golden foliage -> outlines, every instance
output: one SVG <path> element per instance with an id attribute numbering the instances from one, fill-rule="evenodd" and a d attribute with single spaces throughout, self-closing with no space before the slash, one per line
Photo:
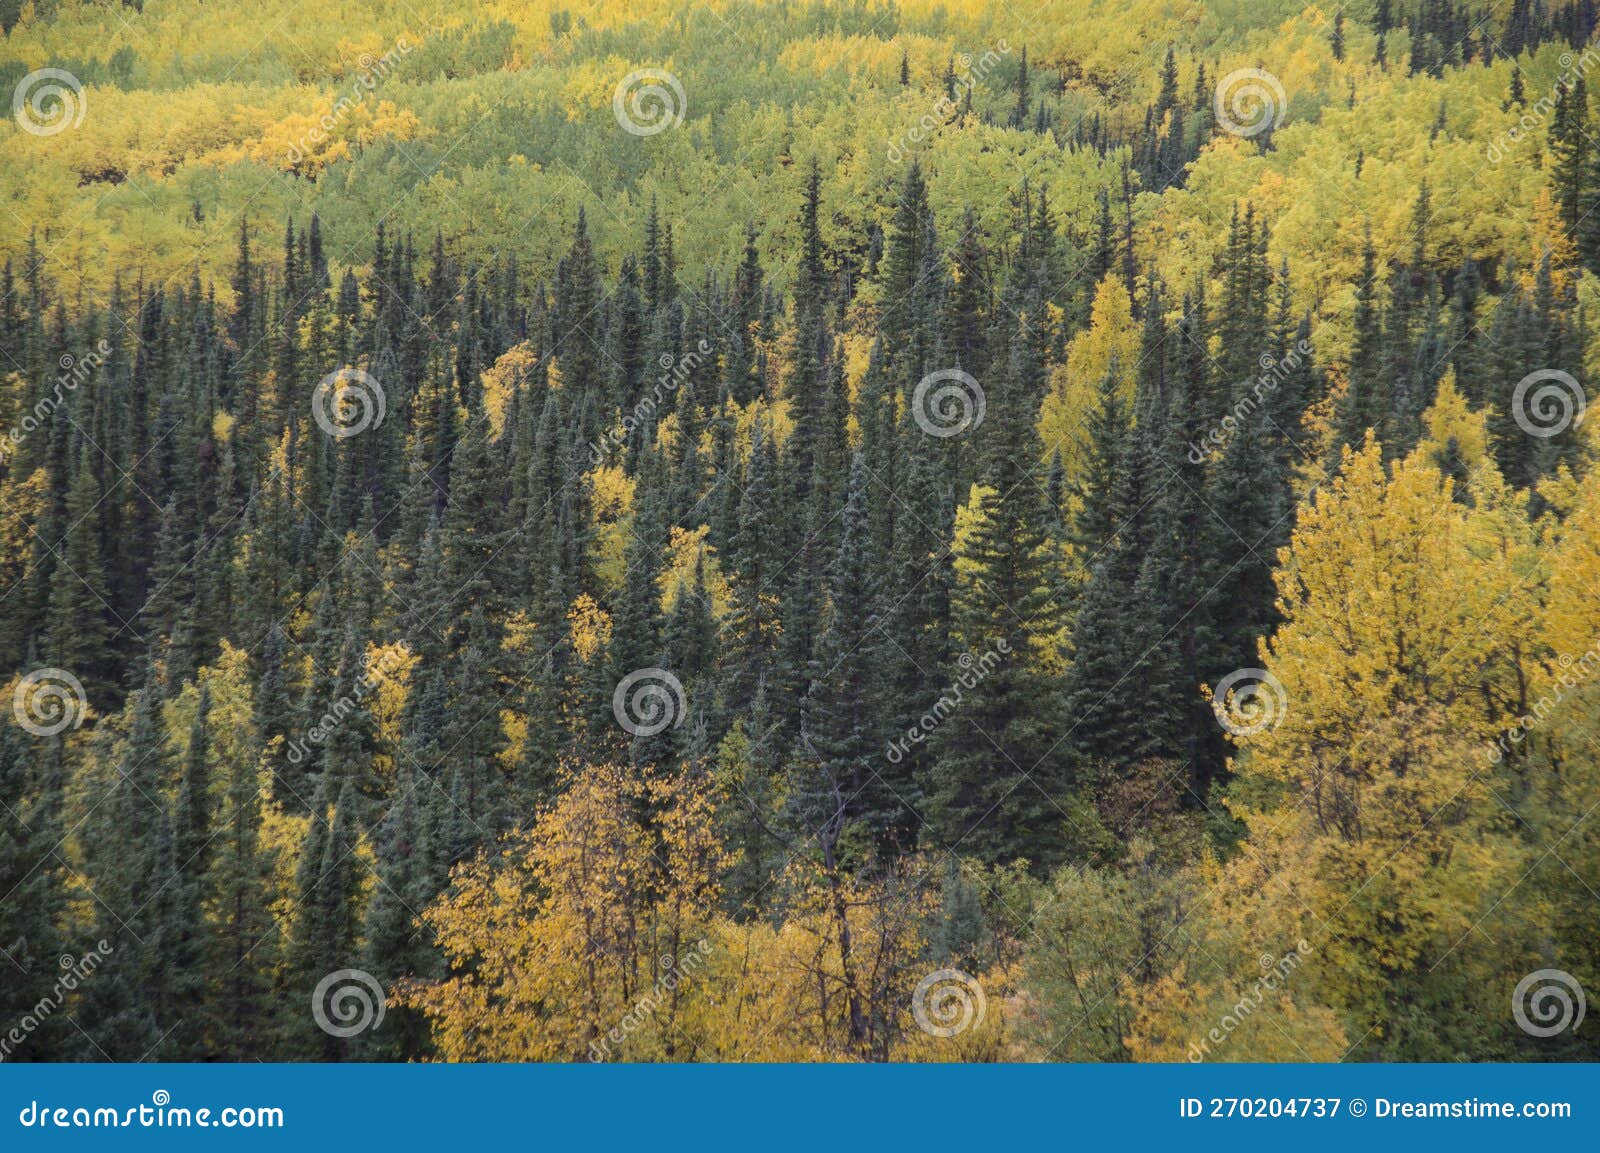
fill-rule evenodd
<path id="1" fill-rule="evenodd" d="M 527 384 L 540 359 L 531 342 L 525 340 L 514 345 L 496 359 L 495 363 L 484 370 L 481 375 L 485 407 L 488 413 L 493 436 L 497 438 L 503 433 L 506 407 L 513 392 Z"/>
<path id="2" fill-rule="evenodd" d="M 1443 473 L 1452 456 L 1470 471 L 1489 459 L 1489 437 L 1484 416 L 1470 409 L 1465 398 L 1456 386 L 1453 367 L 1441 378 L 1433 403 L 1423 414 L 1423 423 L 1426 433 L 1422 445 L 1427 461 Z"/>
<path id="3" fill-rule="evenodd" d="M 626 573 L 626 555 L 631 532 L 633 498 L 638 482 L 617 465 L 600 465 L 587 475 L 591 498 L 591 513 L 594 525 L 593 556 L 596 575 L 603 587 L 614 592 L 621 591 Z"/>
<path id="4" fill-rule="evenodd" d="M 220 148 L 205 157 L 207 163 L 225 167 L 243 159 L 308 177 L 314 177 L 333 162 L 351 159 L 357 150 L 378 139 L 411 140 L 425 131 L 416 114 L 385 99 L 371 102 L 344 94 L 327 96 L 325 106 L 311 113 L 293 112 L 267 125 L 259 135 L 236 145 Z"/>
<path id="5" fill-rule="evenodd" d="M 450 961 L 450 975 L 440 982 L 406 984 L 397 993 L 399 1002 L 422 1010 L 432 1023 L 441 1055 L 449 1060 L 576 1060 L 681 1056 L 678 1017 L 682 999 L 705 994 L 689 968 L 702 949 L 724 858 L 712 835 L 712 802 L 699 775 L 642 780 L 620 765 L 571 766 L 567 788 L 527 833 L 508 835 L 500 852 L 456 868 L 451 890 L 422 915 Z M 648 825 L 640 814 L 652 810 L 659 815 Z M 688 980 L 672 975 L 681 966 Z"/>
<path id="6" fill-rule="evenodd" d="M 725 617 L 731 606 L 731 591 L 727 580 L 722 573 L 716 548 L 706 543 L 710 525 L 702 524 L 693 528 L 671 527 L 664 565 L 658 579 L 662 600 L 662 611 L 669 612 L 675 604 L 680 587 L 692 589 L 695 583 L 697 567 L 703 564 L 705 587 L 710 599 L 713 614 L 719 621 Z"/>
<path id="7" fill-rule="evenodd" d="M 1374 440 L 1364 448 L 1346 455 L 1343 473 L 1304 509 L 1277 576 L 1284 623 L 1263 649 L 1276 723 L 1242 738 L 1234 809 L 1251 829 L 1244 850 L 1222 870 L 1217 888 L 1221 925 L 1239 958 L 1306 937 L 1318 942 L 1293 987 L 1315 988 L 1317 1002 L 1335 1008 L 1356 1040 L 1383 1039 L 1404 1020 L 1405 983 L 1476 946 L 1472 930 L 1495 910 L 1479 904 L 1515 883 L 1521 849 L 1494 832 L 1501 813 L 1483 774 L 1490 742 L 1527 677 L 1532 613 L 1517 597 L 1536 575 L 1522 497 L 1506 493 L 1491 465 L 1482 466 L 1473 486 L 1474 508 L 1452 499 L 1451 484 L 1430 462 L 1428 445 L 1386 472 Z M 1154 1020 L 1169 1011 L 1146 999 L 1147 1053 L 1170 1053 Z M 1306 1018 L 1313 1039 L 1332 1040 L 1322 1021 Z"/>
<path id="8" fill-rule="evenodd" d="M 1060 451 L 1068 479 L 1081 473 L 1084 439 L 1082 426 L 1098 402 L 1100 383 L 1106 375 L 1115 372 L 1122 400 L 1131 407 L 1139 356 L 1140 332 L 1133 319 L 1131 299 L 1118 277 L 1108 274 L 1095 289 L 1090 328 L 1076 335 L 1068 345 L 1066 364 L 1052 371 L 1048 392 L 1040 409 L 1039 432 L 1048 451 Z"/>
<path id="9" fill-rule="evenodd" d="M 590 594 L 584 593 L 575 598 L 567 613 L 571 645 L 582 661 L 590 662 L 609 644 L 612 630 L 611 616 Z"/>

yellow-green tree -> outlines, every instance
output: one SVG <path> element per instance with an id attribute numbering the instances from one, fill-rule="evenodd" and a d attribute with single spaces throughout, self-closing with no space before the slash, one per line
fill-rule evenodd
<path id="1" fill-rule="evenodd" d="M 1523 848 L 1499 799 L 1490 749 L 1530 673 L 1530 625 L 1522 595 L 1533 578 L 1524 499 L 1507 491 L 1490 465 L 1479 466 L 1466 504 L 1430 460 L 1430 445 L 1387 471 L 1371 438 L 1360 452 L 1346 453 L 1342 474 L 1306 506 L 1276 575 L 1284 624 L 1261 649 L 1268 678 L 1246 716 L 1237 698 L 1216 702 L 1234 721 L 1245 719 L 1232 806 L 1250 834 L 1215 883 L 1219 916 L 1238 942 L 1237 971 L 1246 972 L 1254 955 L 1279 954 L 1304 938 L 1309 958 L 1297 967 L 1292 987 L 1337 1011 L 1356 1050 L 1401 1058 L 1469 1051 L 1477 1026 L 1463 1007 L 1500 990 L 1488 977 L 1521 939 L 1515 902 L 1501 901 L 1523 869 Z"/>
<path id="2" fill-rule="evenodd" d="M 712 810 L 705 781 L 694 775 L 641 779 L 616 765 L 570 766 L 566 790 L 527 832 L 508 836 L 500 851 L 457 868 L 451 889 L 422 916 L 445 952 L 451 971 L 441 982 L 402 985 L 397 999 L 426 1013 L 440 1054 L 448 1060 L 520 1060 L 689 1059 L 676 1024 L 686 998 L 702 995 L 691 971 L 712 920 L 723 856 L 712 835 Z"/>

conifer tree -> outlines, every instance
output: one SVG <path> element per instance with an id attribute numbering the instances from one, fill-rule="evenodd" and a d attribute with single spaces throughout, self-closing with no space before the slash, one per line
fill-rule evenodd
<path id="1" fill-rule="evenodd" d="M 337 787 L 337 801 L 331 777 L 324 776 L 313 799 L 311 818 L 300 852 L 295 878 L 293 1008 L 284 1007 L 288 1031 L 296 1048 L 325 1060 L 339 1060 L 350 1052 L 350 1042 L 319 1029 L 303 1008 L 319 981 L 330 973 L 353 967 L 358 960 L 357 937 L 360 921 L 357 899 L 361 885 L 360 866 L 355 858 L 354 791 L 348 782 Z"/>
<path id="2" fill-rule="evenodd" d="M 364 967 L 387 989 L 404 977 L 435 977 L 442 970 L 437 954 L 415 920 L 437 894 L 433 882 L 435 870 L 431 857 L 431 849 L 417 791 L 428 787 L 418 770 L 403 769 L 395 785 L 397 795 L 375 837 L 375 881 L 363 923 Z M 386 1014 L 383 1030 L 365 1034 L 362 1057 L 404 1060 L 420 1058 L 429 1052 L 427 1029 L 410 1010 L 399 1008 Z"/>
<path id="3" fill-rule="evenodd" d="M 0 1014 L 8 1021 L 19 1021 L 51 991 L 61 972 L 56 959 L 63 953 L 59 927 L 66 900 L 66 869 L 55 848 L 61 837 L 60 808 L 61 781 L 48 772 L 49 765 L 60 760 L 59 737 L 47 738 L 54 747 L 47 753 L 30 740 L 19 725 L 0 725 L 0 885 L 9 896 L 0 905 L 0 960 L 6 960 L 10 975 L 0 985 Z M 60 1058 L 74 1042 L 64 1018 L 46 1017 L 10 1059 L 20 1060 Z"/>
<path id="4" fill-rule="evenodd" d="M 1066 733 L 1060 708 L 1059 675 L 1065 608 L 1058 603 L 1040 482 L 1044 462 L 1033 419 L 1040 366 L 1026 338 L 1014 338 L 999 422 L 1002 431 L 984 477 L 967 506 L 965 532 L 958 526 L 952 608 L 952 659 L 943 672 L 947 684 L 974 681 L 932 735 L 934 759 L 923 791 L 932 801 L 932 826 L 939 844 L 990 861 L 1026 858 L 1041 870 L 1061 861 L 1067 849 L 1071 783 L 1061 743 Z"/>
<path id="5" fill-rule="evenodd" d="M 800 755 L 790 792 L 791 818 L 800 837 L 815 836 L 828 867 L 832 868 L 849 826 L 860 824 L 868 835 L 879 827 L 892 798 L 885 798 L 876 763 L 882 752 L 876 707 L 880 646 L 867 536 L 867 475 L 864 461 L 858 453 L 853 461 L 839 547 L 829 579 L 827 616 L 811 667 L 811 683 L 804 702 Z"/>
<path id="6" fill-rule="evenodd" d="M 163 799 L 172 782 L 170 751 L 162 718 L 159 671 L 149 666 L 141 689 L 132 695 L 124 711 L 127 721 L 126 738 L 118 742 L 104 771 L 105 800 L 92 811 L 85 843 L 92 848 L 86 866 L 96 892 L 94 930 L 97 940 L 107 941 L 111 957 L 86 986 L 79 1022 L 88 1040 L 83 1043 L 86 1058 L 98 1051 L 111 1059 L 137 1060 L 156 1046 L 177 1021 L 163 1014 L 172 1007 L 166 990 L 176 975 L 170 971 L 161 932 L 161 895 L 172 879 L 171 826 Z"/>
<path id="7" fill-rule="evenodd" d="M 112 637 L 107 585 L 95 514 L 100 501 L 100 489 L 85 449 L 80 450 L 80 460 L 67 493 L 67 515 L 70 524 L 60 552 L 60 562 L 50 588 L 46 654 L 55 667 L 67 669 L 83 683 L 94 699 L 105 700 L 113 690 Z"/>
<path id="8" fill-rule="evenodd" d="M 1355 288 L 1354 345 L 1347 371 L 1347 389 L 1338 414 L 1339 445 L 1358 445 L 1364 442 L 1366 430 L 1374 430 L 1382 438 L 1386 431 L 1389 406 L 1388 384 L 1382 369 L 1382 320 L 1377 294 L 1377 259 L 1369 228 L 1364 241 L 1361 270 Z"/>

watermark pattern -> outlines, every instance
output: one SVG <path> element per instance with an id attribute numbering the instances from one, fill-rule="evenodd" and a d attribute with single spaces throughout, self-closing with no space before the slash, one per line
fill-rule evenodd
<path id="1" fill-rule="evenodd" d="M 1512 1015 L 1521 1030 L 1534 1037 L 1549 1038 L 1569 1029 L 1576 1031 L 1583 1021 L 1586 1011 L 1586 997 L 1580 982 L 1571 974 L 1561 969 L 1541 969 L 1528 974 L 1516 985 L 1511 998 Z"/>
<path id="2" fill-rule="evenodd" d="M 1213 1048 L 1222 1046 L 1250 1015 L 1262 1007 L 1266 1000 L 1313 950 L 1306 940 L 1300 939 L 1293 951 L 1281 957 L 1275 957 L 1270 953 L 1263 953 L 1259 960 L 1262 974 L 1221 1019 L 1202 1039 L 1190 1045 L 1187 1056 L 1191 1063 L 1199 1062 L 1211 1055 Z"/>
<path id="3" fill-rule="evenodd" d="M 385 996 L 380 982 L 368 972 L 356 969 L 341 969 L 330 973 L 320 980 L 313 991 L 311 1001 L 313 1019 L 324 1032 L 334 1037 L 347 1038 L 380 1027 L 385 1015 Z"/>
<path id="4" fill-rule="evenodd" d="M 928 435 L 939 438 L 953 437 L 975 429 L 981 425 L 986 413 L 986 400 L 983 388 L 972 375 L 958 368 L 938 370 L 927 375 L 916 386 L 912 400 L 912 415 L 919 427 Z"/>
<path id="5" fill-rule="evenodd" d="M 394 46 L 380 57 L 362 53 L 357 62 L 361 71 L 347 93 L 341 94 L 327 113 L 323 114 L 311 128 L 290 146 L 285 156 L 290 167 L 298 167 L 316 147 L 328 141 L 335 129 L 381 85 L 396 68 L 400 60 L 411 53 L 416 47 L 406 35 L 396 38 Z"/>
<path id="6" fill-rule="evenodd" d="M 650 737 L 681 725 L 686 714 L 686 698 L 682 684 L 674 674 L 664 668 L 648 667 L 630 673 L 619 682 L 613 693 L 613 713 L 620 726 L 634 737 Z"/>
<path id="7" fill-rule="evenodd" d="M 1267 397 L 1275 393 L 1292 372 L 1300 368 L 1311 353 L 1310 341 L 1302 340 L 1280 359 L 1264 353 L 1257 361 L 1262 371 L 1235 402 L 1231 410 L 1198 441 L 1190 441 L 1188 459 L 1191 464 L 1200 465 L 1213 453 L 1221 451 L 1246 420 L 1260 409 Z"/>
<path id="8" fill-rule="evenodd" d="M 964 699 L 964 693 L 983 681 L 1000 662 L 1002 656 L 1010 654 L 1011 648 L 1007 641 L 999 639 L 994 647 L 976 658 L 970 652 L 961 654 L 957 662 L 962 670 L 953 683 L 946 688 L 932 707 L 907 729 L 903 737 L 890 740 L 886 748 L 886 756 L 891 764 L 899 764 L 911 751 L 913 746 L 920 744 L 951 715 Z"/>
<path id="9" fill-rule="evenodd" d="M 1277 129 L 1283 122 L 1288 110 L 1288 98 L 1282 83 L 1274 74 L 1260 68 L 1248 68 L 1233 71 L 1220 79 L 1215 89 L 1214 110 L 1218 125 L 1232 135 L 1249 138 Z"/>
<path id="10" fill-rule="evenodd" d="M 1491 164 L 1500 164 L 1513 148 L 1524 141 L 1537 128 L 1545 124 L 1556 108 L 1561 92 L 1571 92 L 1596 64 L 1600 64 L 1600 55 L 1594 47 L 1588 47 L 1576 62 L 1570 52 L 1561 54 L 1559 61 L 1562 72 L 1548 92 L 1530 105 L 1525 104 L 1517 122 L 1496 137 L 1487 148 L 1486 155 Z"/>
<path id="11" fill-rule="evenodd" d="M 605 1062 L 613 1057 L 612 1045 L 621 1045 L 635 1032 L 676 992 L 692 983 L 696 970 L 703 967 L 712 949 L 710 939 L 702 939 L 681 958 L 663 953 L 658 962 L 660 971 L 650 991 L 636 1001 L 617 1025 L 607 1030 L 601 1038 L 590 1042 L 589 1057 L 592 1062 Z"/>
<path id="12" fill-rule="evenodd" d="M 1513 390 L 1511 407 L 1515 422 L 1527 435 L 1543 439 L 1551 438 L 1582 422 L 1586 412 L 1586 394 L 1579 382 L 1569 373 L 1556 369 L 1540 369 L 1522 378 Z"/>
<path id="13" fill-rule="evenodd" d="M 1596 645 L 1576 658 L 1567 653 L 1561 653 L 1556 661 L 1555 684 L 1550 692 L 1541 694 L 1529 713 L 1525 713 L 1504 729 L 1499 737 L 1487 747 L 1486 757 L 1491 764 L 1498 764 L 1536 728 L 1543 724 L 1554 711 L 1566 698 L 1568 692 L 1589 681 L 1600 669 L 1600 645 Z"/>
<path id="14" fill-rule="evenodd" d="M 87 709 L 87 697 L 82 683 L 70 672 L 62 668 L 46 667 L 29 672 L 18 681 L 13 694 L 13 714 L 19 725 L 32 735 L 43 737 L 54 736 L 70 728 L 75 729 L 81 726 Z"/>
<path id="15" fill-rule="evenodd" d="M 52 1015 L 64 1005 L 67 997 L 114 952 L 114 945 L 102 938 L 90 952 L 79 958 L 64 953 L 58 960 L 63 973 L 54 983 L 51 989 L 33 1006 L 0 1039 L 0 1062 L 4 1061 Z"/>
<path id="16" fill-rule="evenodd" d="M 1221 678 L 1212 693 L 1213 708 L 1223 728 L 1236 737 L 1253 736 L 1274 727 L 1281 721 L 1287 709 L 1288 697 L 1285 687 L 1277 677 L 1264 669 L 1251 667 L 1236 670 Z"/>
<path id="17" fill-rule="evenodd" d="M 35 136 L 48 137 L 81 125 L 86 115 L 87 99 L 81 81 L 69 71 L 53 67 L 35 70 L 22 78 L 15 87 L 12 100 L 14 117 L 23 130 Z"/>
<path id="18" fill-rule="evenodd" d="M 363 672 L 357 679 L 351 691 L 337 698 L 302 737 L 289 741 L 286 750 L 287 759 L 298 766 L 335 733 L 361 702 L 365 700 L 404 660 L 404 654 L 398 649 L 384 648 L 375 662 L 365 653 L 362 657 Z"/>
<path id="19" fill-rule="evenodd" d="M 107 340 L 100 339 L 93 350 L 76 357 L 69 353 L 61 356 L 58 363 L 62 371 L 55 381 L 51 394 L 41 397 L 27 413 L 0 440 L 0 463 L 4 462 L 27 437 L 47 421 L 65 403 L 67 394 L 74 392 L 102 366 L 113 349 Z"/>
<path id="20" fill-rule="evenodd" d="M 675 393 L 713 351 L 713 346 L 707 339 L 701 338 L 695 348 L 676 358 L 670 353 L 661 355 L 658 362 L 662 371 L 650 393 L 638 401 L 630 413 L 624 414 L 619 424 L 604 433 L 600 440 L 589 445 L 592 464 L 599 464 L 612 453 L 624 447 L 631 433 L 660 409 L 665 399 Z"/>
<path id="21" fill-rule="evenodd" d="M 914 989 L 912 997 L 912 1011 L 918 1027 L 931 1036 L 949 1038 L 981 1025 L 986 1016 L 987 1002 L 980 982 L 971 975 L 955 968 L 942 968 L 925 975 Z"/>
<path id="22" fill-rule="evenodd" d="M 325 433 L 337 439 L 350 437 L 381 425 L 386 413 L 386 395 L 381 383 L 366 371 L 346 366 L 321 379 L 313 394 L 312 407 L 314 420 Z"/>
<path id="23" fill-rule="evenodd" d="M 630 73 L 618 83 L 613 96 L 613 111 L 619 125 L 630 134 L 643 137 L 652 136 L 681 124 L 686 113 L 687 102 L 684 87 L 675 75 L 663 68 L 645 68 Z"/>
<path id="24" fill-rule="evenodd" d="M 1012 50 L 1004 37 L 996 40 L 996 49 L 987 49 L 976 61 L 970 53 L 961 53 L 954 62 L 960 69 L 954 73 L 954 82 L 951 89 L 940 93 L 926 113 L 890 144 L 886 155 L 891 164 L 900 164 L 915 145 L 932 136 L 955 119 L 968 96 Z"/>

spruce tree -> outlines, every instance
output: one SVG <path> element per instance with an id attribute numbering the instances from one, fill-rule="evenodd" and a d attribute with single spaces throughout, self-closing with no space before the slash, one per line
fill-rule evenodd
<path id="1" fill-rule="evenodd" d="M 833 868 L 849 828 L 860 825 L 859 837 L 871 838 L 894 808 L 877 773 L 883 750 L 876 717 L 881 645 L 867 536 L 867 472 L 860 454 L 853 459 L 839 547 L 829 578 L 827 616 L 817 644 L 803 709 L 801 751 L 794 770 L 790 794 L 791 818 L 799 837 L 815 836 L 828 868 Z"/>
<path id="2" fill-rule="evenodd" d="M 47 770 L 60 759 L 60 737 L 30 739 L 17 724 L 0 725 L 0 890 L 8 895 L 0 904 L 0 962 L 5 964 L 9 975 L 0 985 L 0 1019 L 16 1023 L 50 993 L 61 972 L 56 960 L 64 951 L 59 927 L 66 903 L 67 869 L 56 848 L 63 831 L 60 820 L 61 780 Z M 74 1040 L 64 1016 L 49 1016 L 7 1058 L 14 1060 L 61 1059 Z M 40 747 L 47 742 L 52 746 L 49 752 Z"/>
<path id="3" fill-rule="evenodd" d="M 361 867 L 355 858 L 354 791 L 348 782 L 339 787 L 336 795 L 330 777 L 324 776 L 318 787 L 307 832 L 301 844 L 295 877 L 294 936 L 291 995 L 281 1007 L 289 1042 L 307 1056 L 337 1061 L 351 1054 L 351 1042 L 320 1029 L 314 1017 L 305 1013 L 305 1006 L 320 980 L 332 973 L 356 966 L 360 958 L 357 943 L 360 916 L 357 901 L 361 886 Z"/>
<path id="4" fill-rule="evenodd" d="M 934 715 L 949 713 L 931 732 L 934 758 L 923 789 L 930 802 L 930 825 L 938 845 L 992 862 L 1025 858 L 1041 871 L 1061 862 L 1071 841 L 1071 779 L 1061 741 L 1066 737 L 1058 671 L 1066 615 L 1056 597 L 1057 585 L 1042 493 L 1042 450 L 1034 426 L 1041 365 L 1024 334 L 1012 340 L 1010 366 L 995 422 L 1001 427 L 982 482 L 969 503 L 966 539 L 958 539 L 951 613 L 953 658 L 943 671 L 945 691 L 927 702 Z"/>
<path id="5" fill-rule="evenodd" d="M 66 670 L 81 680 L 92 701 L 115 701 L 112 633 L 105 568 L 102 559 L 96 513 L 101 500 L 100 488 L 89 461 L 89 449 L 85 446 L 67 492 L 67 515 L 70 525 L 61 549 L 55 578 L 51 584 L 47 624 L 46 658 L 55 666 Z"/>

